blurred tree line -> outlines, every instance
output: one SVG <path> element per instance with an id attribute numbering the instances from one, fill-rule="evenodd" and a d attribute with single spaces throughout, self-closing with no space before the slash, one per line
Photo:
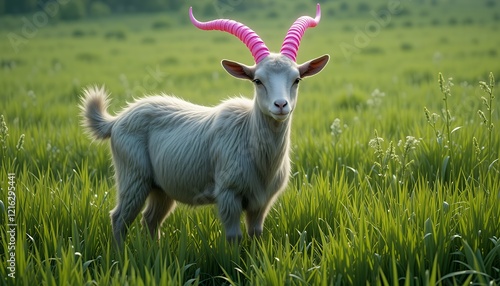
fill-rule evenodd
<path id="1" fill-rule="evenodd" d="M 65 20 L 75 20 L 87 17 L 100 16 L 105 16 L 114 13 L 156 12 L 164 11 L 175 12 L 188 9 L 189 3 L 184 0 L 84 0 L 0 0 L 0 15 L 10 15 L 34 13 L 39 11 L 52 12 L 51 16 L 55 16 L 60 19 Z M 264 2 L 268 3 L 269 0 L 246 1 L 242 0 L 213 0 L 196 3 L 190 3 L 196 5 L 200 10 L 200 14 L 209 15 L 215 15 L 224 10 L 244 10 L 253 6 L 262 4 Z"/>
<path id="2" fill-rule="evenodd" d="M 458 3 L 470 3 L 470 5 L 486 5 L 490 10 L 495 8 L 498 0 L 482 0 L 478 1 L 460 0 L 402 0 L 398 1 L 380 0 L 339 0 L 335 1 L 327 0 L 292 1 L 282 0 L 207 0 L 203 1 L 169 0 L 0 0 L 0 15 L 7 15 L 31 14 L 42 11 L 54 18 L 64 20 L 75 20 L 90 17 L 101 17 L 116 13 L 137 13 L 158 12 L 185 13 L 190 5 L 196 7 L 196 14 L 209 18 L 225 17 L 227 12 L 252 12 L 256 15 L 269 18 L 274 18 L 284 15 L 292 14 L 296 15 L 305 14 L 314 15 L 314 5 L 319 2 L 322 6 L 323 14 L 329 17 L 344 18 L 352 18 L 360 15 L 366 18 L 371 12 L 386 11 L 391 3 L 399 3 L 401 10 L 394 16 L 405 16 L 411 14 L 411 10 L 417 9 L 433 9 L 437 6 L 444 5 L 454 5 Z"/>
<path id="3" fill-rule="evenodd" d="M 49 10 L 53 11 L 57 8 L 57 13 L 59 18 L 64 20 L 77 19 L 83 18 L 89 16 L 101 16 L 113 13 L 153 12 L 160 11 L 179 11 L 186 3 L 186 1 L 178 0 L 89 0 L 0 0 L 0 15 L 11 14 L 27 14 L 39 11 Z"/>

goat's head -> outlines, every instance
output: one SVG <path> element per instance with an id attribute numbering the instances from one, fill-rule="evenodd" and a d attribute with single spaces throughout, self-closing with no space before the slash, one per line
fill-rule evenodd
<path id="1" fill-rule="evenodd" d="M 324 68 L 329 60 L 329 56 L 325 55 L 301 64 L 296 64 L 296 57 L 302 36 L 308 27 L 315 27 L 319 22 L 321 15 L 320 6 L 318 3 L 315 19 L 305 15 L 297 19 L 289 29 L 283 43 L 279 54 L 271 53 L 264 43 L 256 33 L 245 25 L 232 20 L 222 19 L 205 22 L 200 22 L 195 19 L 190 8 L 189 13 L 191 21 L 195 26 L 203 30 L 221 30 L 232 34 L 239 38 L 250 50 L 256 63 L 251 66 L 228 60 L 223 60 L 222 65 L 228 73 L 238 78 L 252 81 L 255 86 L 257 104 L 262 112 L 278 121 L 283 121 L 287 119 L 295 107 L 298 85 L 302 78 L 316 74 Z"/>

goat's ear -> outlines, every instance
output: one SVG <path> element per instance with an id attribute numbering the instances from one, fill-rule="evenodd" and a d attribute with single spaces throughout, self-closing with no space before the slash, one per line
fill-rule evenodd
<path id="1" fill-rule="evenodd" d="M 325 67 L 329 60 L 329 55 L 324 55 L 322 56 L 304 63 L 298 66 L 301 78 L 307 77 L 308 76 L 312 76 L 318 73 Z"/>
<path id="2" fill-rule="evenodd" d="M 237 78 L 251 80 L 253 80 L 254 74 L 254 68 L 245 65 L 240 63 L 228 60 L 222 60 L 221 64 L 226 71 L 233 76 Z"/>

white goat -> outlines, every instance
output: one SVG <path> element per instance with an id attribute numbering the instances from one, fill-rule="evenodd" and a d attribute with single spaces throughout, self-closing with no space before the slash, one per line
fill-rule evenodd
<path id="1" fill-rule="evenodd" d="M 318 4 L 316 18 L 301 17 L 291 27 L 283 44 L 280 54 L 271 54 L 257 34 L 244 25 L 231 20 L 216 20 L 203 23 L 196 20 L 190 11 L 190 17 L 194 25 L 205 30 L 223 30 L 239 37 L 250 49 L 256 62 L 252 67 L 223 59 L 222 65 L 228 73 L 238 78 L 252 81 L 255 86 L 254 99 L 232 98 L 214 107 L 200 106 L 166 95 L 148 97 L 135 101 L 116 116 L 107 114 L 107 95 L 104 88 L 90 87 L 85 90 L 81 108 L 85 126 L 94 137 L 100 139 L 110 138 L 118 193 L 118 202 L 111 215 L 114 236 L 119 246 L 123 243 L 128 227 L 136 217 L 147 200 L 147 206 L 143 212 L 143 221 L 152 236 L 159 235 L 158 228 L 174 207 L 176 201 L 192 205 L 216 203 L 228 240 L 237 240 L 241 238 L 240 215 L 245 210 L 247 231 L 250 236 L 261 235 L 264 220 L 272 203 L 287 184 L 290 170 L 290 132 L 291 114 L 296 104 L 298 84 L 301 79 L 319 73 L 327 63 L 330 56 L 326 55 L 299 65 L 294 62 L 300 41 L 305 29 L 316 25 L 321 17 Z"/>

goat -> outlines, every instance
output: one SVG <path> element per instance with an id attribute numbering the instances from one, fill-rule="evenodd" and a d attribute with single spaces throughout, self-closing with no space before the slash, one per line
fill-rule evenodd
<path id="1" fill-rule="evenodd" d="M 146 97 L 135 101 L 114 117 L 107 113 L 108 96 L 104 88 L 93 86 L 84 89 L 81 105 L 83 124 L 91 135 L 98 140 L 110 138 L 113 162 L 118 193 L 116 206 L 111 212 L 113 234 L 118 245 L 122 245 L 129 226 L 139 213 L 146 202 L 142 221 L 152 237 L 160 237 L 159 227 L 178 202 L 191 205 L 216 204 L 228 241 L 241 240 L 240 217 L 245 211 L 248 236 L 261 236 L 265 218 L 272 204 L 288 182 L 290 170 L 290 129 L 292 113 L 296 104 L 299 80 L 322 71 L 330 58 L 325 55 L 298 65 L 295 60 L 299 45 L 306 28 L 316 26 L 320 19 L 320 8 L 318 3 L 315 19 L 305 16 L 296 20 L 289 30 L 279 53 L 271 53 L 257 34 L 246 26 L 232 20 L 220 19 L 207 22 L 200 22 L 194 18 L 191 7 L 189 11 L 190 19 L 195 26 L 204 30 L 223 30 L 236 36 L 248 46 L 255 60 L 255 64 L 250 66 L 227 60 L 222 61 L 223 68 L 233 77 L 252 81 L 255 88 L 253 100 L 245 98 L 231 98 L 214 107 L 199 106 L 172 96 L 161 95 Z"/>

